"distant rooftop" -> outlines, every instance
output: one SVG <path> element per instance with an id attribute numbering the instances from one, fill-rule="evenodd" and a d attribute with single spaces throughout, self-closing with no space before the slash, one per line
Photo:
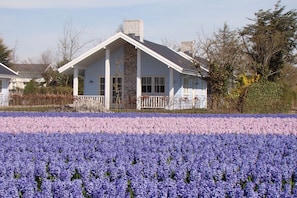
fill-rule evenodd
<path id="1" fill-rule="evenodd" d="M 43 73 L 47 70 L 50 65 L 48 64 L 15 64 L 11 67 L 14 71 L 18 72 L 19 76 L 23 78 L 30 78 L 34 79 L 38 78 L 42 78 L 42 73 Z"/>

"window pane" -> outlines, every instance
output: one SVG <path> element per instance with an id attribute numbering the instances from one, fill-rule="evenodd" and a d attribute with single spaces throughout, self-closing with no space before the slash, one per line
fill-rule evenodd
<path id="1" fill-rule="evenodd" d="M 146 84 L 146 78 L 144 77 L 142 77 L 141 81 L 142 85 Z"/>
<path id="2" fill-rule="evenodd" d="M 142 92 L 145 93 L 150 93 L 151 91 L 151 77 L 142 77 Z"/>
<path id="3" fill-rule="evenodd" d="M 165 92 L 165 88 L 162 84 L 162 86 L 160 86 L 160 92 L 163 93 Z"/>
<path id="4" fill-rule="evenodd" d="M 160 77 L 160 85 L 164 85 L 164 77 Z"/>
<path id="5" fill-rule="evenodd" d="M 147 86 L 142 86 L 142 92 L 146 93 L 147 92 L 146 87 Z"/>

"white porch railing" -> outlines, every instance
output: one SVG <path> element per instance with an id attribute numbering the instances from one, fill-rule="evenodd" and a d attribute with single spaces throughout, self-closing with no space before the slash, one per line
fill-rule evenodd
<path id="1" fill-rule="evenodd" d="M 77 95 L 79 96 L 75 96 L 75 100 L 78 101 L 92 101 L 97 103 L 97 102 L 103 105 L 105 104 L 105 97 L 100 95 Z"/>
<path id="2" fill-rule="evenodd" d="M 172 109 L 170 110 L 177 109 L 183 109 L 202 108 L 206 108 L 207 100 L 206 96 L 205 96 L 200 95 L 193 98 L 183 97 L 178 97 L 158 96 L 141 96 L 140 99 L 140 103 L 141 109 L 147 108 L 154 109 L 159 109 L 157 108 L 164 109 Z"/>
<path id="3" fill-rule="evenodd" d="M 162 96 L 142 96 L 140 97 L 141 109 L 148 108 L 166 108 L 166 107 L 168 103 L 168 98 L 170 97 Z"/>
<path id="4" fill-rule="evenodd" d="M 142 96 L 136 101 L 140 103 L 141 110 L 142 109 L 181 109 L 202 108 L 206 108 L 207 98 L 204 96 L 198 96 L 192 99 L 185 97 L 173 97 L 171 98 L 167 96 Z M 76 102 L 82 101 L 90 103 L 102 104 L 102 106 L 105 106 L 105 98 L 104 96 L 94 95 L 77 95 L 75 101 L 78 101 Z M 125 106 L 122 107 L 125 108 Z"/>

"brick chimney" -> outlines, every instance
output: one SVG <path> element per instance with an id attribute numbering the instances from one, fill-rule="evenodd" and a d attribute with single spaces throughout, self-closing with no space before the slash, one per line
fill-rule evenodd
<path id="1" fill-rule="evenodd" d="M 180 51 L 181 51 L 188 54 L 192 55 L 194 52 L 194 41 L 182 41 L 181 43 L 181 47 Z"/>
<path id="2" fill-rule="evenodd" d="M 124 20 L 123 25 L 123 33 L 127 34 L 128 35 L 139 39 L 139 41 L 143 42 L 144 36 L 144 28 L 143 21 L 141 20 Z"/>

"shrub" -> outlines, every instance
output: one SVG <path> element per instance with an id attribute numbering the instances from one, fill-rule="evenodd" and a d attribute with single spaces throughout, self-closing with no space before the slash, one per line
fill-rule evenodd
<path id="1" fill-rule="evenodd" d="M 55 86 L 49 86 L 47 87 L 40 87 L 40 89 L 39 93 L 42 94 L 61 94 L 72 95 L 72 87 Z"/>
<path id="2" fill-rule="evenodd" d="M 286 98 L 287 94 L 285 93 L 287 93 L 286 89 L 279 84 L 274 82 L 264 81 L 260 81 L 262 82 L 255 83 L 247 88 L 247 89 L 243 97 L 243 110 L 242 108 L 243 113 L 285 113 L 289 111 L 291 107 L 290 101 Z"/>
<path id="3" fill-rule="evenodd" d="M 24 94 L 34 94 L 38 93 L 39 89 L 38 87 L 38 83 L 34 80 L 32 80 L 25 86 L 24 90 Z"/>

